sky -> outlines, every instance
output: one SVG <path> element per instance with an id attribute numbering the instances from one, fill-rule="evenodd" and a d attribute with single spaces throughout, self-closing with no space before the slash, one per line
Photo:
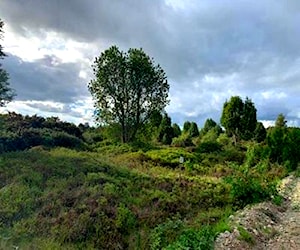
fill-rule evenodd
<path id="1" fill-rule="evenodd" d="M 0 0 L 0 17 L 4 22 L 4 38 L 1 42 L 8 57 L 1 61 L 3 67 L 10 75 L 10 84 L 17 94 L 15 100 L 0 110 L 0 112 L 14 111 L 22 114 L 46 116 L 56 116 L 63 120 L 78 123 L 92 122 L 94 109 L 92 99 L 86 85 L 94 78 L 91 66 L 96 56 L 114 44 L 125 52 L 130 48 L 141 48 L 160 65 L 166 73 L 170 87 L 169 97 L 170 103 L 166 109 L 173 121 L 181 125 L 186 121 L 196 121 L 201 128 L 208 117 L 219 123 L 224 102 L 237 95 L 244 99 L 248 97 L 254 102 L 259 120 L 267 126 L 273 124 L 279 113 L 283 113 L 290 126 L 300 126 L 300 0 L 200 0 L 84 0 L 25 0 Z"/>

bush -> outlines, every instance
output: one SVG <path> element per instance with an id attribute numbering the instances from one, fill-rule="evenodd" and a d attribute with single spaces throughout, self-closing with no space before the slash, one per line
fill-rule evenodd
<path id="1" fill-rule="evenodd" d="M 207 153 L 220 152 L 222 150 L 222 146 L 219 143 L 215 142 L 205 142 L 201 143 L 197 148 L 196 151 L 200 153 Z"/>
<path id="2" fill-rule="evenodd" d="M 226 182 L 231 185 L 231 196 L 235 201 L 236 205 L 243 207 L 247 204 L 259 202 L 263 200 L 268 199 L 273 195 L 276 194 L 276 182 L 273 180 L 267 180 L 265 173 L 260 172 L 253 168 L 251 169 L 246 166 L 242 166 L 240 167 L 235 167 L 239 169 L 234 175 L 225 178 Z"/>
<path id="3" fill-rule="evenodd" d="M 165 223 L 159 225 L 153 229 L 150 235 L 151 244 L 149 248 L 153 250 L 162 249 L 170 244 L 170 243 L 175 241 L 176 239 L 180 234 L 183 229 L 184 224 L 183 224 L 182 220 L 181 220 L 177 218 L 172 219 L 168 219 Z"/>
<path id="4" fill-rule="evenodd" d="M 174 138 L 173 139 L 171 145 L 177 147 L 187 147 L 192 146 L 194 145 L 192 141 L 192 138 L 187 134 L 182 134 L 181 136 Z"/>
<path id="5" fill-rule="evenodd" d="M 212 249 L 214 241 L 214 233 L 212 229 L 210 227 L 206 226 L 199 230 L 192 229 L 188 229 L 183 232 L 180 236 L 177 241 L 172 244 L 171 244 L 164 249 L 168 250 L 187 249 L 194 249 L 205 250 Z"/>
<path id="6" fill-rule="evenodd" d="M 120 204 L 117 208 L 116 219 L 116 227 L 120 229 L 123 232 L 127 234 L 130 231 L 134 228 L 136 224 L 136 220 L 134 215 L 129 208 L 127 208 L 124 204 Z"/>

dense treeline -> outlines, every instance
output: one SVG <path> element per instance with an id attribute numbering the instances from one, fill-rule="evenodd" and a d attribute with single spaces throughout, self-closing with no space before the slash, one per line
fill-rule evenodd
<path id="1" fill-rule="evenodd" d="M 23 150 L 40 145 L 48 147 L 54 147 L 59 146 L 71 148 L 84 148 L 82 133 L 86 129 L 83 125 L 77 126 L 68 122 L 63 122 L 55 117 L 45 118 L 34 115 L 35 116 L 25 116 L 11 112 L 9 113 L 0 115 L 0 152 L 7 151 Z"/>
<path id="2" fill-rule="evenodd" d="M 175 147 L 188 147 L 194 150 L 204 153 L 220 152 L 227 144 L 237 148 L 249 141 L 256 142 L 262 150 L 261 155 L 273 162 L 283 164 L 290 169 L 295 169 L 300 160 L 299 151 L 297 146 L 300 142 L 300 128 L 292 127 L 287 127 L 285 119 L 283 115 L 279 114 L 274 127 L 271 127 L 266 130 L 260 121 L 253 120 L 251 139 L 246 140 L 247 136 L 244 138 L 240 131 L 238 136 L 227 130 L 224 131 L 220 125 L 212 119 L 208 118 L 201 129 L 198 129 L 198 125 L 194 122 L 186 121 L 181 129 L 179 125 L 171 122 L 171 118 L 165 113 L 156 112 L 142 128 L 142 132 L 137 134 L 135 141 L 130 143 L 139 147 L 146 147 L 151 148 L 160 145 L 169 145 Z M 114 131 L 119 130 L 113 125 L 101 126 L 97 128 L 81 124 L 77 125 L 67 122 L 60 121 L 57 117 L 52 117 L 44 118 L 36 115 L 32 116 L 25 116 L 11 112 L 9 113 L 0 115 L 0 151 L 3 152 L 28 149 L 32 147 L 41 145 L 49 148 L 58 146 L 76 149 L 88 149 L 92 150 L 99 146 L 112 145 L 121 142 L 120 135 Z M 239 131 L 238 129 L 230 128 L 235 131 Z"/>

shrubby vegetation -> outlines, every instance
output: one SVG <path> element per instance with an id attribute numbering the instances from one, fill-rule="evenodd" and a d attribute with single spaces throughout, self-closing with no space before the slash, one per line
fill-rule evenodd
<path id="1" fill-rule="evenodd" d="M 83 131 L 88 129 L 83 126 L 77 126 L 71 123 L 61 121 L 55 117 L 45 118 L 34 115 L 35 116 L 23 116 L 13 112 L 6 114 L 0 115 L 0 152 L 23 150 L 36 146 L 54 147 L 58 146 L 71 148 L 84 149 L 86 146 L 84 142 Z"/>
<path id="2" fill-rule="evenodd" d="M 290 171 L 297 168 L 299 161 L 299 151 L 296 146 L 300 141 L 300 129 L 287 127 L 283 114 L 279 116 L 275 126 L 266 130 L 266 139 L 235 140 L 229 135 L 212 119 L 208 119 L 198 133 L 191 133 L 192 123 L 187 121 L 182 131 L 179 126 L 173 125 L 167 114 L 158 115 L 145 125 L 145 133 L 138 134 L 137 140 L 129 144 L 122 143 L 114 136 L 112 128 L 105 126 L 96 128 L 63 122 L 56 118 L 46 118 L 9 113 L 1 116 L 0 201 L 0 244 L 5 248 L 16 246 L 27 248 L 66 249 L 90 248 L 102 249 L 106 248 L 135 249 L 210 249 L 217 234 L 230 229 L 226 218 L 237 209 L 249 204 L 268 199 L 279 200 L 275 187 L 278 181 Z M 169 135 L 173 142 L 163 140 Z M 180 144 L 175 144 L 181 140 L 186 142 Z"/>

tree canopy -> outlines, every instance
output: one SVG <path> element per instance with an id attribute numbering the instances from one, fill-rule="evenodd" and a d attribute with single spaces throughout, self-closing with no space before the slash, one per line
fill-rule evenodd
<path id="1" fill-rule="evenodd" d="M 13 99 L 14 95 L 15 95 L 13 90 L 10 88 L 9 83 L 9 76 L 7 72 L 3 69 L 2 70 L 2 66 L 0 63 L 0 107 L 2 107 L 4 106 Z M 2 20 L 0 18 L 0 39 L 2 39 L 3 30 L 3 26 L 4 24 Z M 3 48 L 1 44 L 0 45 L 0 59 L 4 59 L 2 58 L 7 55 L 3 52 Z"/>
<path id="2" fill-rule="evenodd" d="M 89 83 L 88 87 L 93 97 L 96 110 L 95 115 L 98 122 L 105 124 L 117 124 L 120 128 L 122 142 L 133 141 L 138 130 L 150 117 L 153 112 L 162 111 L 168 103 L 168 98 L 169 86 L 165 72 L 160 65 L 156 65 L 153 59 L 148 56 L 142 49 L 130 49 L 126 52 L 120 51 L 118 47 L 113 46 L 103 52 L 96 58 L 92 67 L 94 72 L 95 78 Z"/>
<path id="3" fill-rule="evenodd" d="M 256 114 L 256 109 L 252 101 L 248 98 L 246 98 L 245 102 L 238 96 L 233 96 L 230 100 L 225 102 L 223 108 L 221 119 L 221 125 L 226 129 L 226 133 L 230 136 L 232 136 L 235 142 L 240 139 L 248 140 L 254 138 L 254 132 L 256 128 L 257 121 Z"/>

